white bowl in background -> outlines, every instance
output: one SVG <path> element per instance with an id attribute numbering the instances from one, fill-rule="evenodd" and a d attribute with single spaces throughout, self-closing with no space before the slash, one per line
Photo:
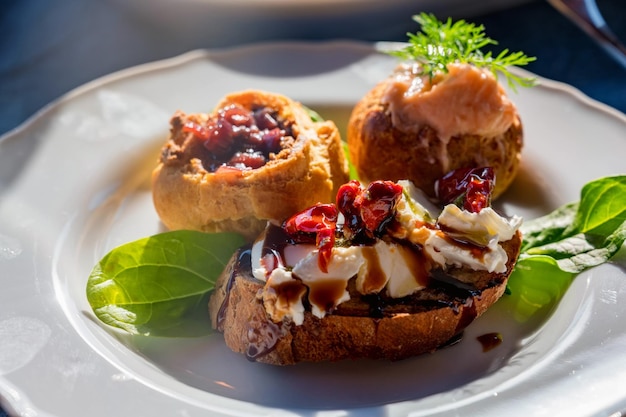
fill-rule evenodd
<path id="1" fill-rule="evenodd" d="M 190 48 L 225 46 L 270 40 L 291 39 L 335 39 L 340 38 L 370 41 L 393 40 L 404 40 L 407 31 L 415 32 L 419 27 L 410 17 L 423 11 L 434 13 L 441 18 L 470 18 L 477 15 L 510 7 L 536 0 L 489 0 L 474 2 L 463 0 L 111 0 L 141 18 L 144 23 L 158 25 L 159 29 L 174 41 L 188 42 Z"/>

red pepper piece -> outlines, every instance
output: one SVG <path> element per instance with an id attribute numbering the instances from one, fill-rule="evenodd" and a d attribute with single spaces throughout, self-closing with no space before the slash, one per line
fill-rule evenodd
<path id="1" fill-rule="evenodd" d="M 204 143 L 205 148 L 217 155 L 225 155 L 230 151 L 234 141 L 233 136 L 233 125 L 225 119 L 219 119 L 215 122 L 209 122 L 207 129 L 209 132 L 209 138 Z"/>
<path id="2" fill-rule="evenodd" d="M 464 168 L 451 171 L 437 181 L 436 188 L 436 194 L 440 201 L 445 204 L 453 203 L 466 210 L 476 213 L 490 205 L 492 192 L 495 185 L 495 176 L 493 168 L 489 167 L 483 167 L 481 168 Z"/>
<path id="3" fill-rule="evenodd" d="M 394 182 L 390 181 L 374 181 L 356 198 L 355 205 L 359 208 L 362 221 L 366 228 L 373 233 L 377 232 L 390 219 L 395 215 L 395 207 L 402 193 L 402 187 Z"/>
<path id="4" fill-rule="evenodd" d="M 283 224 L 283 228 L 292 238 L 302 234 L 313 234 L 324 229 L 335 228 L 338 215 L 337 208 L 332 204 L 317 204 L 306 209 L 288 218 Z"/>
<path id="5" fill-rule="evenodd" d="M 182 127 L 183 132 L 192 132 L 196 138 L 204 141 L 205 148 L 214 154 L 220 156 L 224 155 L 230 151 L 233 144 L 233 127 L 226 119 L 220 119 L 217 121 L 209 121 L 206 125 L 202 125 L 195 122 L 188 122 Z"/>
<path id="6" fill-rule="evenodd" d="M 327 273 L 328 271 L 328 265 L 331 259 L 332 255 L 332 250 L 334 246 L 335 240 L 335 228 L 331 228 L 321 229 L 321 230 L 317 232 L 316 237 L 316 246 L 319 250 L 318 255 L 318 264 L 319 268 L 322 272 Z"/>
<path id="7" fill-rule="evenodd" d="M 253 113 L 243 108 L 236 105 L 232 105 L 224 108 L 219 111 L 219 116 L 230 124 L 234 126 L 243 126 L 248 127 L 252 126 L 254 122 L 254 118 Z"/>
<path id="8" fill-rule="evenodd" d="M 317 204 L 302 211 L 292 216 L 285 221 L 282 226 L 286 233 L 297 242 L 310 242 L 315 241 L 317 247 L 319 251 L 318 262 L 319 267 L 322 272 L 328 272 L 327 266 L 330 261 L 335 241 L 335 232 L 338 215 L 338 211 L 335 205 L 331 204 Z"/>
<path id="9" fill-rule="evenodd" d="M 249 168 L 254 169 L 259 168 L 265 164 L 266 160 L 264 156 L 261 152 L 236 152 L 227 163 L 230 166 L 243 169 Z"/>
<path id="10" fill-rule="evenodd" d="M 357 180 L 353 180 L 340 187 L 337 193 L 336 202 L 339 211 L 343 214 L 345 220 L 344 229 L 350 231 L 352 236 L 356 235 L 364 228 L 359 208 L 354 205 L 357 198 L 363 191 L 361 184 Z"/>
<path id="11" fill-rule="evenodd" d="M 473 177 L 468 186 L 464 206 L 465 209 L 471 212 L 476 213 L 480 212 L 482 209 L 490 206 L 491 195 L 493 186 L 491 181 Z"/>

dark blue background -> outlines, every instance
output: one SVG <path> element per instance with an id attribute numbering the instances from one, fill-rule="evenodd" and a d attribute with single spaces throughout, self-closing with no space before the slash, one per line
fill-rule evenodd
<path id="1" fill-rule="evenodd" d="M 173 34 L 143 21 L 113 0 L 4 0 L 0 9 L 0 135 L 19 125 L 45 105 L 73 88 L 111 72 L 138 64 L 177 55 L 190 49 L 218 47 L 261 39 L 254 36 L 249 27 L 233 32 L 239 36 L 213 37 L 191 42 L 173 39 Z M 592 40 L 545 2 L 528 0 L 517 7 L 469 18 L 486 26 L 487 34 L 512 50 L 521 50 L 538 58 L 528 69 L 542 76 L 571 84 L 590 96 L 626 113 L 626 71 L 610 58 Z M 317 26 L 333 28 L 336 35 L 367 40 L 406 40 L 406 32 L 418 29 L 408 13 L 406 17 L 386 23 L 381 15 L 381 27 L 366 25 L 358 28 L 342 26 L 342 22 L 334 21 Z M 608 22 L 622 39 L 626 39 L 626 2 L 622 0 L 598 0 L 600 8 Z M 323 39 L 325 32 L 303 26 L 297 36 L 301 39 Z M 268 39 L 280 38 L 283 34 L 267 35 Z"/>

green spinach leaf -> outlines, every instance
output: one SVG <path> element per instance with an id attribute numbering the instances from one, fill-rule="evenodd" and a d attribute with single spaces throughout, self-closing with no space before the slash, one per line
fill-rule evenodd
<path id="1" fill-rule="evenodd" d="M 526 306 L 520 310 L 528 312 L 542 308 L 560 298 L 562 290 L 566 289 L 573 277 L 587 269 L 609 261 L 622 247 L 626 239 L 626 175 L 601 178 L 591 182 L 582 187 L 580 202 L 566 204 L 548 215 L 526 222 L 521 229 L 524 240 L 518 261 L 509 281 L 509 288 L 513 296 L 518 297 L 519 305 Z M 540 287 L 541 291 L 533 290 Z"/>
<path id="2" fill-rule="evenodd" d="M 521 228 L 524 238 L 520 259 L 537 255 L 550 256 L 556 260 L 560 268 L 569 272 L 578 273 L 609 260 L 622 246 L 626 238 L 626 175 L 602 178 L 586 184 L 581 191 L 580 202 L 567 204 L 548 215 L 525 223 Z"/>
<path id="3" fill-rule="evenodd" d="M 626 220 L 626 175 L 607 177 L 589 183 L 584 186 L 581 192 L 581 196 L 580 207 L 574 221 L 569 229 L 570 233 L 591 233 L 602 236 L 607 236 L 620 227 Z"/>
<path id="4" fill-rule="evenodd" d="M 544 216 L 533 220 L 525 220 L 521 229 L 523 236 L 523 241 L 521 249 L 522 253 L 528 252 L 532 248 L 560 240 L 566 236 L 565 230 L 573 223 L 578 207 L 578 202 L 567 204 Z"/>
<path id="5" fill-rule="evenodd" d="M 515 319 L 520 322 L 524 322 L 542 310 L 548 311 L 552 309 L 565 293 L 576 274 L 562 270 L 551 256 L 537 255 L 518 260 L 513 274 L 507 283 L 510 291 L 510 297 L 515 305 L 514 311 Z"/>
<path id="6" fill-rule="evenodd" d="M 206 311 L 208 298 L 217 278 L 236 249 L 244 244 L 244 239 L 238 234 L 211 234 L 184 230 L 163 233 L 128 243 L 113 249 L 93 268 L 87 283 L 87 298 L 96 316 L 106 324 L 125 330 L 130 333 L 157 336 L 200 335 L 211 331 Z M 205 317 L 202 321 L 190 320 L 190 316 Z"/>

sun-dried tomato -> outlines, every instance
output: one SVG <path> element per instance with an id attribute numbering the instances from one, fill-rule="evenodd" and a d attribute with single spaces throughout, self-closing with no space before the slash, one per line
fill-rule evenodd
<path id="1" fill-rule="evenodd" d="M 369 241 L 372 237 L 381 232 L 389 220 L 393 219 L 395 215 L 395 208 L 402 194 L 403 187 L 391 181 L 374 181 L 364 189 L 358 181 L 351 181 L 339 188 L 336 198 L 336 204 L 318 204 L 308 208 L 292 216 L 283 222 L 282 228 L 295 243 L 315 243 L 319 251 L 318 264 L 321 271 L 327 272 L 335 241 L 335 236 L 339 212 L 344 216 L 345 222 L 343 226 L 344 234 L 348 239 L 357 238 L 364 241 Z"/>
<path id="2" fill-rule="evenodd" d="M 396 183 L 391 181 L 374 181 L 357 197 L 355 204 L 359 209 L 362 221 L 366 229 L 375 234 L 380 232 L 387 222 L 395 216 L 395 208 L 402 194 L 402 187 Z"/>
<path id="3" fill-rule="evenodd" d="M 283 222 L 282 227 L 289 236 L 296 242 L 304 243 L 307 242 L 314 242 L 319 251 L 318 263 L 321 271 L 326 272 L 328 271 L 327 267 L 331 257 L 335 241 L 335 233 L 338 216 L 338 212 L 337 207 L 333 204 L 317 204 L 302 211 L 292 216 Z"/>
<path id="4" fill-rule="evenodd" d="M 471 212 L 476 213 L 490 205 L 492 192 L 495 185 L 495 174 L 493 168 L 489 167 L 483 167 L 481 168 L 464 168 L 451 171 L 437 181 L 435 191 L 438 198 L 443 204 L 455 204 L 462 208 Z"/>
<path id="5" fill-rule="evenodd" d="M 360 233 L 364 226 L 361 217 L 359 208 L 355 206 L 355 200 L 360 195 L 363 189 L 359 181 L 354 180 L 342 185 L 337 191 L 336 202 L 338 209 L 344 217 L 344 231 L 348 232 L 349 237 L 355 236 Z"/>

